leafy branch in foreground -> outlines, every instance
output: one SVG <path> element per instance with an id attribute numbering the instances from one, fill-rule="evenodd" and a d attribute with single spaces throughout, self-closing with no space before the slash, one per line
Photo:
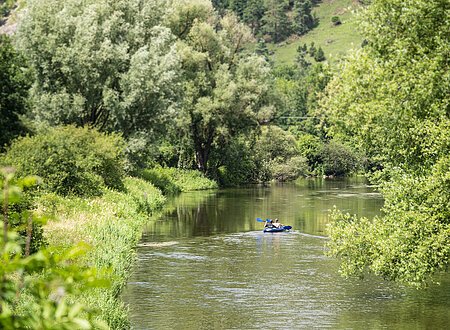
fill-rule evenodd
<path id="1" fill-rule="evenodd" d="M 31 230 L 27 231 L 25 254 L 20 244 L 19 234 L 10 228 L 9 208 L 23 198 L 23 190 L 37 184 L 37 177 L 28 177 L 21 180 L 14 180 L 14 170 L 10 168 L 1 168 L 0 173 L 0 181 L 3 231 L 0 241 L 0 327 L 7 329 L 29 328 L 34 329 L 108 329 L 104 322 L 95 319 L 97 312 L 71 300 L 71 295 L 76 294 L 94 287 L 106 286 L 108 284 L 98 273 L 95 269 L 82 269 L 73 261 L 86 253 L 88 246 L 81 244 L 64 251 L 57 251 L 49 249 L 42 249 L 33 254 L 29 255 L 29 243 L 31 239 Z M 35 221 L 45 221 L 26 210 L 23 214 L 28 223 Z"/>

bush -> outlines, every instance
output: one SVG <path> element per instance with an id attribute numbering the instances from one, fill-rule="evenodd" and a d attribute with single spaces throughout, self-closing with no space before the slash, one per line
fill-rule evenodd
<path id="1" fill-rule="evenodd" d="M 332 24 L 336 26 L 342 24 L 341 20 L 340 20 L 339 16 L 334 16 L 331 18 L 331 22 L 334 23 Z"/>
<path id="2" fill-rule="evenodd" d="M 346 146 L 340 143 L 335 141 L 331 141 L 330 143 L 324 145 L 320 154 L 320 158 L 322 162 L 323 170 L 323 174 L 329 176 L 343 176 L 351 173 L 358 170 L 361 166 L 360 157 L 356 153 Z"/>
<path id="3" fill-rule="evenodd" d="M 281 181 L 287 181 L 294 180 L 302 176 L 307 176 L 309 172 L 308 169 L 307 159 L 298 155 L 297 157 L 293 157 L 284 163 L 279 163 L 275 164 L 272 168 L 272 176 L 274 180 Z"/>
<path id="4" fill-rule="evenodd" d="M 46 132 L 32 137 L 26 137 L 20 138 L 13 142 L 1 162 L 16 167 L 18 176 L 37 175 L 43 179 L 43 190 L 52 191 L 61 195 L 91 196 L 100 195 L 103 187 L 118 189 L 123 189 L 123 174 L 124 159 L 123 155 L 124 143 L 123 139 L 115 134 L 107 135 L 90 128 L 77 128 L 72 126 L 53 128 Z"/>
<path id="5" fill-rule="evenodd" d="M 323 143 L 319 137 L 309 134 L 301 134 L 297 140 L 297 145 L 301 156 L 306 158 L 311 170 L 316 169 L 321 161 L 320 156 L 323 147 Z"/>

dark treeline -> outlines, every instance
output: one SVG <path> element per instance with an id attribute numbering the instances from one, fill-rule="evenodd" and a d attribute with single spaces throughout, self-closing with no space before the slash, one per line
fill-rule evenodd
<path id="1" fill-rule="evenodd" d="M 308 32 L 316 25 L 317 21 L 312 12 L 313 6 L 320 2 L 320 0 L 285 0 L 281 1 L 275 0 L 213 0 L 213 6 L 221 12 L 227 10 L 231 10 L 239 17 L 241 21 L 250 26 L 252 31 L 255 36 L 264 38 L 266 41 L 275 42 L 280 42 L 293 34 L 298 35 L 302 35 Z"/>

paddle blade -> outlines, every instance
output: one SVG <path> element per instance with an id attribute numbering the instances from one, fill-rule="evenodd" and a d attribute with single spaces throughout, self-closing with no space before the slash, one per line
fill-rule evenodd
<path id="1" fill-rule="evenodd" d="M 288 230 L 292 229 L 292 226 L 284 226 L 283 228 L 286 230 Z"/>
<path id="2" fill-rule="evenodd" d="M 259 222 L 264 222 L 266 221 L 260 218 L 256 218 L 256 221 Z"/>

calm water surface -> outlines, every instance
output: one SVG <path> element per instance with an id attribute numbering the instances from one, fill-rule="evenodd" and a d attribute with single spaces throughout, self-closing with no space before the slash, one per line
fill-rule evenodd
<path id="1" fill-rule="evenodd" d="M 340 209 L 363 216 L 372 217 L 378 214 L 383 202 L 380 195 L 361 180 L 305 180 L 298 184 L 278 184 L 217 191 L 186 193 L 175 198 L 162 217 L 148 226 L 138 250 L 138 259 L 124 295 L 125 302 L 129 305 L 133 329 L 450 329 L 450 275 L 440 276 L 441 285 L 422 291 L 397 286 L 374 277 L 346 280 L 339 276 L 337 261 L 324 256 L 325 232 L 329 211 L 335 205 Z M 262 233 L 262 224 L 255 221 L 256 217 L 277 218 L 284 224 L 293 226 L 294 231 L 287 233 Z"/>

